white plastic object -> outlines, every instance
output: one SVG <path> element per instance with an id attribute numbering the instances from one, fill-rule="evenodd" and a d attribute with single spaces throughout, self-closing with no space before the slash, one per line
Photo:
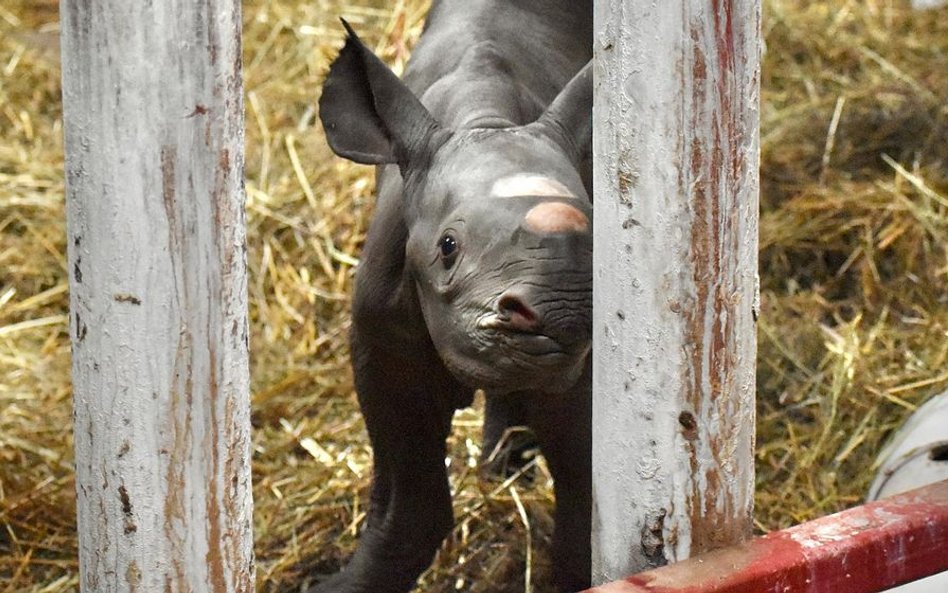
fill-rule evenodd
<path id="1" fill-rule="evenodd" d="M 866 498 L 871 501 L 890 496 L 942 480 L 948 479 L 948 390 L 932 398 L 914 412 L 882 451 L 877 460 L 878 472 Z M 889 593 L 948 593 L 948 571 L 891 589 Z"/>

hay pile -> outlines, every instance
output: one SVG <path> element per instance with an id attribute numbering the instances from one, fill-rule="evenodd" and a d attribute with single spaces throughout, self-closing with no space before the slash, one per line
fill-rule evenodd
<path id="1" fill-rule="evenodd" d="M 761 255 L 763 314 L 760 323 L 757 521 L 761 530 L 778 528 L 859 503 L 870 480 L 874 456 L 892 429 L 921 402 L 948 382 L 948 12 L 912 13 L 906 0 L 837 1 L 767 0 L 765 8 Z M 348 291 L 372 204 L 371 170 L 331 158 L 316 120 L 315 103 L 322 76 L 342 37 L 335 17 L 345 15 L 396 69 L 401 69 L 422 26 L 426 1 L 255 0 L 244 4 L 247 109 L 256 521 L 259 591 L 290 591 L 310 573 L 335 570 L 354 548 L 370 477 L 370 453 L 355 402 L 347 357 Z M 77 590 L 65 260 L 63 214 L 62 139 L 55 0 L 11 0 L 0 5 L 0 592 L 60 593 Z M 489 484 L 476 480 L 472 467 L 478 454 L 479 412 L 459 412 L 450 446 L 458 528 L 422 581 L 422 591 L 522 591 L 527 577 L 538 591 L 549 589 L 548 543 L 552 494 L 541 462 L 536 488 L 521 482 Z"/>

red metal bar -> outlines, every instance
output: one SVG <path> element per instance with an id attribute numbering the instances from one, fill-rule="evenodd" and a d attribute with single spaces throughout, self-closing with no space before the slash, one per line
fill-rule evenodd
<path id="1" fill-rule="evenodd" d="M 948 480 L 895 496 L 867 504 L 754 539 L 744 544 L 721 549 L 670 565 L 634 575 L 625 579 L 590 589 L 585 593 L 872 593 L 943 571 L 948 570 Z"/>

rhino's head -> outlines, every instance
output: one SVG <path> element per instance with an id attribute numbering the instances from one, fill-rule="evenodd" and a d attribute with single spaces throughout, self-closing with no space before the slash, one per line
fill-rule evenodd
<path id="1" fill-rule="evenodd" d="M 528 389 L 565 390 L 579 378 L 590 347 L 591 303 L 592 208 L 577 168 L 591 141 L 591 73 L 589 65 L 568 84 L 542 117 L 526 126 L 450 130 L 443 128 L 403 83 L 361 43 L 350 28 L 348 42 L 331 68 L 320 103 L 320 113 L 331 148 L 339 155 L 364 164 L 397 163 L 404 182 L 404 218 L 408 232 L 405 267 L 411 275 L 432 341 L 447 367 L 465 384 L 498 392 Z"/>

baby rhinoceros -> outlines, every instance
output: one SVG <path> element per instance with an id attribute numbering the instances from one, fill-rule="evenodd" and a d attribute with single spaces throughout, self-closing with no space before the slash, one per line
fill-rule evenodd
<path id="1" fill-rule="evenodd" d="M 591 10 L 586 2 L 441 1 L 435 5 L 402 82 L 359 39 L 347 24 L 348 39 L 328 75 L 320 102 L 320 115 L 333 152 L 358 163 L 379 165 L 377 210 L 366 240 L 356 278 L 351 346 L 356 388 L 374 452 L 374 476 L 366 526 L 348 567 L 312 588 L 320 593 L 403 593 L 410 590 L 454 524 L 444 457 L 453 411 L 470 404 L 475 388 L 486 391 L 485 451 L 491 449 L 507 425 L 528 424 L 534 432 L 554 477 L 556 504 L 553 558 L 555 586 L 566 592 L 589 586 L 590 472 L 590 381 L 592 212 L 589 196 L 588 155 L 591 142 Z"/>

